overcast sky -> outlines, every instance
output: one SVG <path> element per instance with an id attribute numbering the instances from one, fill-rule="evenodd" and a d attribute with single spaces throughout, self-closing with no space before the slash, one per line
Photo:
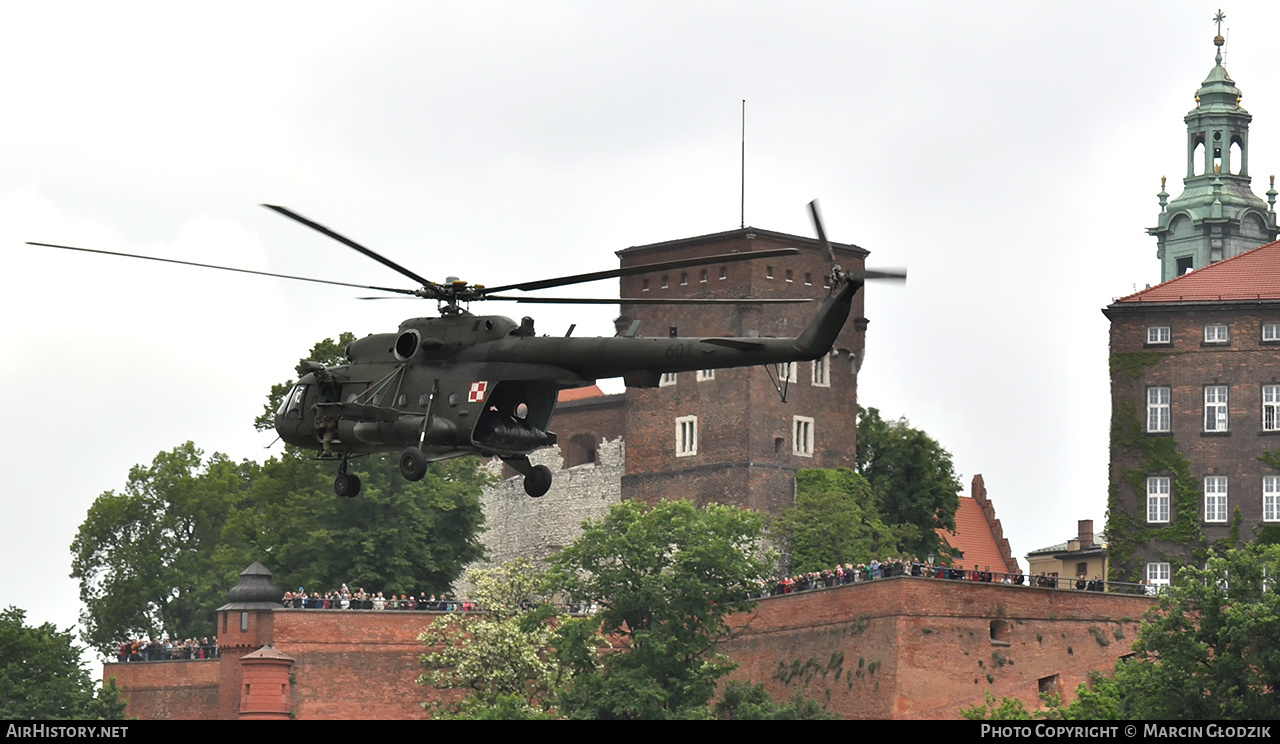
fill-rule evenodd
<path id="1" fill-rule="evenodd" d="M 908 284 L 867 288 L 869 328 L 858 401 L 926 430 L 952 452 L 964 484 L 981 472 L 1016 556 L 1067 539 L 1081 518 L 1105 521 L 1109 411 L 1105 304 L 1159 279 L 1153 237 L 1160 177 L 1181 193 L 1186 113 L 1213 63 L 1214 3 L 646 2 L 124 3 L 9 3 L 0 24 L 0 132 L 0 299 L 5 338 L 0 605 L 25 607 L 32 621 L 72 625 L 79 614 L 68 548 L 94 497 L 123 487 L 129 468 L 185 441 L 238 458 L 263 459 L 273 437 L 251 430 L 266 394 L 321 337 L 393 331 L 402 318 L 434 310 L 408 302 L 359 302 L 357 291 L 32 248 L 24 240 L 51 242 L 397 287 L 400 276 L 257 205 L 282 203 L 435 280 L 452 274 L 491 285 L 613 267 L 619 248 L 737 228 L 742 98 L 747 100 L 746 222 L 759 228 L 810 235 L 805 203 L 820 196 L 830 237 L 869 249 L 868 265 L 909 268 Z M 1254 118 L 1251 157 L 1257 194 L 1280 165 L 1280 75 L 1274 68 L 1275 4 L 1227 6 L 1226 64 Z M 615 308 L 542 309 L 503 305 L 492 312 L 534 315 L 542 332 L 610 335 Z M 601 297 L 617 291 L 615 281 L 584 286 Z"/>

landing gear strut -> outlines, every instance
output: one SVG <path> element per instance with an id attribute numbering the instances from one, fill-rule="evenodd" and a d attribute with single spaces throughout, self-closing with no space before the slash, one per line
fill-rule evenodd
<path id="1" fill-rule="evenodd" d="M 532 465 L 527 457 L 513 457 L 502 460 L 524 476 L 523 486 L 527 494 L 533 498 L 539 498 L 548 492 L 552 484 L 553 478 L 551 470 L 545 465 Z"/>
<path id="2" fill-rule="evenodd" d="M 334 482 L 334 491 L 338 497 L 353 498 L 358 495 L 361 489 L 361 482 L 357 475 L 347 473 L 347 466 L 348 462 L 346 457 L 344 457 Z"/>

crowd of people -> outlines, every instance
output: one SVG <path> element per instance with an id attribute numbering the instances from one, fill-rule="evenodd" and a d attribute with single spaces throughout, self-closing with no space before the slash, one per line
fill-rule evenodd
<path id="1" fill-rule="evenodd" d="M 1120 582 L 1108 582 L 1097 576 L 1089 580 L 1083 574 L 1075 579 L 1064 578 L 1042 572 L 1038 576 L 992 571 L 990 566 L 973 565 L 969 570 L 961 564 L 950 566 L 922 561 L 918 559 L 887 558 L 883 561 L 874 559 L 868 563 L 838 565 L 834 568 L 774 579 L 769 585 L 763 587 L 759 596 L 776 596 L 811 590 L 865 582 L 897 576 L 901 576 L 995 583 L 1006 585 L 1102 592 L 1115 592 L 1154 595 L 1156 588 L 1142 583 L 1137 585 Z"/>
<path id="2" fill-rule="evenodd" d="M 315 592 L 308 594 L 302 586 L 295 592 L 285 592 L 281 603 L 286 607 L 306 609 L 399 610 L 449 612 L 470 612 L 476 609 L 472 600 L 451 598 L 446 595 L 427 595 L 424 591 L 417 595 L 376 592 L 367 592 L 362 588 L 352 592 L 344 583 L 340 589 L 325 593 Z"/>
<path id="3" fill-rule="evenodd" d="M 192 638 L 175 643 L 165 636 L 161 640 L 139 638 L 125 641 L 120 644 L 118 651 L 118 661 L 122 663 L 130 662 L 211 659 L 218 658 L 219 654 L 216 637 L 212 639 L 206 637 L 198 639 Z"/>

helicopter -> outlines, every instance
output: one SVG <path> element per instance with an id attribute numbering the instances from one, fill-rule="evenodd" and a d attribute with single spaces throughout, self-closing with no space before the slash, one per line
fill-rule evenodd
<path id="1" fill-rule="evenodd" d="M 906 279 L 905 271 L 844 271 L 834 260 L 815 201 L 808 205 L 821 248 L 830 267 L 829 288 L 808 325 L 797 337 L 639 337 L 637 323 L 615 337 L 554 337 L 536 335 L 532 318 L 525 317 L 518 323 L 504 316 L 471 314 L 469 303 L 484 300 L 564 304 L 757 304 L 812 302 L 808 299 L 597 299 L 512 296 L 503 292 L 536 290 L 715 263 L 720 264 L 797 254 L 795 247 L 750 251 L 661 262 L 493 287 L 452 278 L 437 284 L 337 232 L 278 205 L 263 206 L 338 241 L 417 283 L 413 289 L 365 285 L 32 241 L 34 245 L 371 290 L 387 294 L 360 299 L 381 299 L 394 295 L 437 300 L 438 316 L 405 319 L 394 333 L 375 333 L 349 343 L 345 350 L 346 363 L 328 367 L 316 362 L 302 362 L 299 378 L 275 411 L 274 424 L 281 441 L 317 452 L 317 459 L 339 462 L 333 488 L 338 497 L 357 497 L 362 482 L 349 468 L 351 457 L 398 453 L 399 473 L 410 482 L 423 479 L 430 462 L 473 454 L 499 458 L 523 477 L 524 492 L 535 499 L 548 493 L 554 479 L 548 466 L 531 464 L 529 454 L 558 442 L 548 427 L 561 390 L 590 386 L 600 379 L 621 377 L 627 387 L 658 387 L 662 374 L 807 361 L 827 355 L 849 316 L 854 297 L 868 279 Z"/>

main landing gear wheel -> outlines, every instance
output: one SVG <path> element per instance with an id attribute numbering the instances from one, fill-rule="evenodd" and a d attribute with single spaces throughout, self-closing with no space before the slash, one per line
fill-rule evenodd
<path id="1" fill-rule="evenodd" d="M 336 477 L 334 483 L 334 490 L 338 497 L 352 498 L 356 497 L 359 493 L 361 489 L 361 482 L 357 475 L 344 473 L 339 473 Z"/>
<path id="2" fill-rule="evenodd" d="M 427 459 L 422 451 L 416 447 L 409 447 L 402 451 L 399 457 L 399 468 L 402 475 L 408 481 L 420 481 L 426 473 L 428 465 Z"/>
<path id="3" fill-rule="evenodd" d="M 529 496 L 534 498 L 538 498 L 546 494 L 549 490 L 552 484 L 553 477 L 550 469 L 544 465 L 538 465 L 533 467 L 532 472 L 525 476 L 523 483 L 524 489 Z"/>

